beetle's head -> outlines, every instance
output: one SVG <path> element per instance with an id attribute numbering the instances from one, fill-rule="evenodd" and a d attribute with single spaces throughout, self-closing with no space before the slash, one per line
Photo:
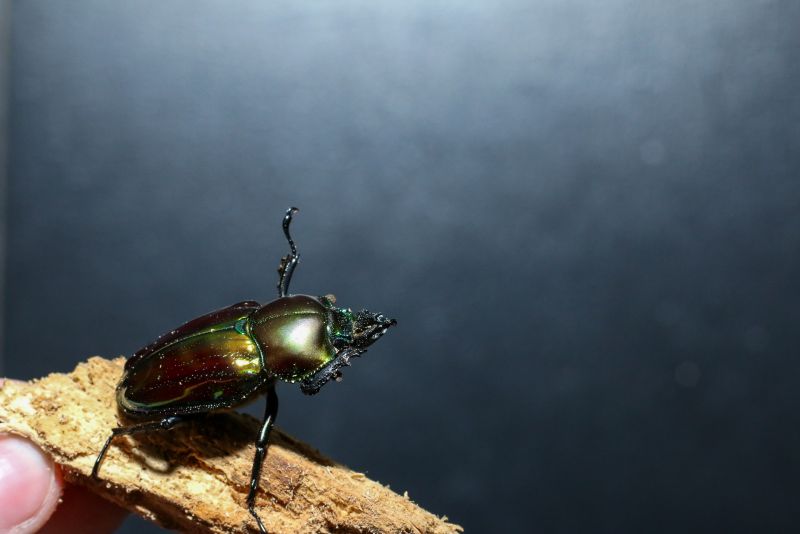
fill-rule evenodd
<path id="1" fill-rule="evenodd" d="M 330 332 L 333 344 L 339 353 L 346 351 L 359 354 L 385 334 L 388 328 L 396 324 L 396 320 L 387 318 L 385 315 L 364 310 L 354 313 L 350 309 L 340 308 L 332 308 L 332 318 Z"/>
<path id="2" fill-rule="evenodd" d="M 396 325 L 396 320 L 388 318 L 380 313 L 373 313 L 367 310 L 353 312 L 348 308 L 338 308 L 333 305 L 335 301 L 333 297 L 329 295 L 319 299 L 330 311 L 330 319 L 328 327 L 328 334 L 336 351 L 335 357 L 311 376 L 302 381 L 301 388 L 305 394 L 314 394 L 325 384 L 332 379 L 339 381 L 342 377 L 341 368 L 350 365 L 350 360 L 361 355 L 371 345 L 386 333 L 389 327 Z"/>
<path id="3" fill-rule="evenodd" d="M 389 328 L 397 323 L 395 319 L 390 319 L 379 313 L 372 313 L 367 310 L 361 310 L 352 317 L 352 340 L 349 345 L 356 349 L 364 349 L 379 339 Z"/>

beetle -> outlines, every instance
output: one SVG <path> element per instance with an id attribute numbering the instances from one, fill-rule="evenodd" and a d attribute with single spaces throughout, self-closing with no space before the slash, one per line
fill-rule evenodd
<path id="1" fill-rule="evenodd" d="M 255 509 L 255 500 L 270 434 L 278 411 L 278 399 L 275 388 L 276 380 L 299 384 L 304 394 L 314 395 L 331 379 L 340 380 L 342 367 L 349 366 L 352 359 L 361 355 L 397 321 L 381 314 L 336 307 L 334 296 L 290 295 L 287 290 L 300 256 L 288 229 L 298 208 L 291 207 L 286 211 L 282 226 L 291 251 L 279 261 L 278 299 L 262 305 L 254 301 L 243 301 L 196 318 L 161 336 L 128 359 L 116 391 L 116 399 L 120 414 L 134 424 L 113 428 L 97 457 L 90 475 L 97 480 L 102 461 L 114 437 L 158 430 L 168 430 L 197 416 L 238 406 L 262 394 L 266 394 L 266 408 L 255 443 L 255 452 L 246 504 L 261 533 L 267 532 Z"/>

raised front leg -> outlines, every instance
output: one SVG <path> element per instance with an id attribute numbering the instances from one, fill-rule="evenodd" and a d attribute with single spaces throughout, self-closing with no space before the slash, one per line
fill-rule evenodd
<path id="1" fill-rule="evenodd" d="M 290 247 L 290 253 L 282 258 L 278 269 L 279 277 L 278 289 L 279 297 L 283 297 L 287 295 L 289 286 L 293 272 L 299 260 L 299 255 L 289 232 L 289 227 L 292 220 L 293 214 L 299 211 L 297 207 L 292 207 L 287 210 L 283 220 L 283 230 Z"/>
<path id="2" fill-rule="evenodd" d="M 261 472 L 268 444 L 270 433 L 277 415 L 278 407 L 278 398 L 275 389 L 274 383 L 270 383 L 267 393 L 265 413 L 260 431 L 256 441 L 256 447 L 250 482 L 250 489 L 246 500 L 249 512 L 255 519 L 262 534 L 266 534 L 267 532 L 261 520 L 255 510 L 255 504 L 256 496 L 259 485 Z"/>

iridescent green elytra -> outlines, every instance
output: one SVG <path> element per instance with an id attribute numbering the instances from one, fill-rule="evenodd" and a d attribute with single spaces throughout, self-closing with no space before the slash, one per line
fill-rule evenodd
<path id="1" fill-rule="evenodd" d="M 288 228 L 297 208 L 290 208 L 284 217 L 283 228 L 292 253 L 281 259 L 279 270 L 278 299 L 263 305 L 253 301 L 246 301 L 201 316 L 163 335 L 151 344 L 138 351 L 126 363 L 123 375 L 117 388 L 117 402 L 122 415 L 141 422 L 113 429 L 97 458 L 92 473 L 96 478 L 104 455 L 115 436 L 172 428 L 195 415 L 236 406 L 263 393 L 267 396 L 266 411 L 257 440 L 249 493 L 246 502 L 262 533 L 267 532 L 255 510 L 255 500 L 268 438 L 277 413 L 276 380 L 300 384 L 303 393 L 314 394 L 327 382 L 341 377 L 341 369 L 383 335 L 396 321 L 365 310 L 355 313 L 348 309 L 335 307 L 333 296 L 288 295 L 288 286 L 299 258 Z"/>
<path id="2" fill-rule="evenodd" d="M 336 308 L 329 297 L 295 295 L 281 298 L 262 306 L 255 302 L 243 302 L 196 319 L 163 336 L 153 344 L 136 353 L 126 364 L 126 372 L 117 390 L 117 401 L 127 416 L 202 413 L 241 404 L 260 392 L 273 378 L 292 383 L 304 381 L 337 357 L 337 345 L 352 343 L 352 313 L 348 310 Z"/>

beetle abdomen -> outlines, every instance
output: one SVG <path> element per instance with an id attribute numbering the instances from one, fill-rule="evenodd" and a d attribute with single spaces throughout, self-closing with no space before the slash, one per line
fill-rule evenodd
<path id="1" fill-rule="evenodd" d="M 137 416 L 154 416 L 161 413 L 180 414 L 199 413 L 234 406 L 244 401 L 265 384 L 268 377 L 263 371 L 261 351 L 246 332 L 246 315 L 237 320 L 215 325 L 162 346 L 158 350 L 138 359 L 134 365 L 127 369 L 117 391 L 119 405 L 127 414 Z"/>

